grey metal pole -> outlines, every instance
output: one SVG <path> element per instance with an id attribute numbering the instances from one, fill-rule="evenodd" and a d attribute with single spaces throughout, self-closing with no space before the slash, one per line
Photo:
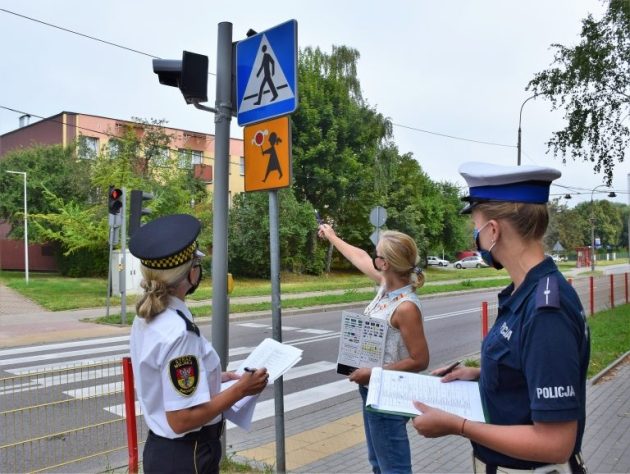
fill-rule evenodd
<path id="1" fill-rule="evenodd" d="M 216 82 L 215 143 L 213 206 L 212 276 L 212 344 L 220 358 L 223 370 L 227 368 L 228 356 L 228 340 L 229 336 L 228 315 L 227 280 L 227 263 L 228 197 L 229 157 L 230 126 L 232 105 L 231 101 L 232 47 L 232 24 L 228 22 L 220 22 L 218 27 L 217 65 Z"/>
<path id="2" fill-rule="evenodd" d="M 25 281 L 27 285 L 29 282 L 29 268 L 28 245 L 28 217 L 27 194 L 27 173 L 25 172 L 14 171 L 6 170 L 7 173 L 13 174 L 22 175 L 23 179 L 24 218 L 24 254 L 25 276 Z"/>
<path id="3" fill-rule="evenodd" d="M 112 215 L 109 215 L 110 220 L 109 225 L 109 237 L 108 278 L 107 290 L 106 303 L 106 318 L 109 318 L 110 310 L 110 299 L 112 291 L 112 260 L 113 242 L 114 236 L 113 238 L 114 231 Z"/>
<path id="4" fill-rule="evenodd" d="M 270 265 L 272 292 L 272 329 L 273 337 L 276 341 L 282 342 L 281 308 L 280 285 L 280 258 L 279 235 L 279 207 L 277 190 L 273 190 L 269 192 L 269 215 L 270 237 Z M 276 449 L 276 472 L 281 473 L 286 472 L 285 451 L 285 442 L 283 390 L 283 378 L 281 377 L 274 382 L 275 419 Z"/>
<path id="5" fill-rule="evenodd" d="M 531 96 L 524 101 L 521 106 L 519 114 L 519 124 L 518 128 L 517 147 L 517 165 L 520 166 L 521 164 L 521 125 L 522 113 L 524 105 L 530 100 L 536 97 L 537 97 L 538 94 L 533 94 L 535 95 Z"/>
<path id="6" fill-rule="evenodd" d="M 121 214 L 122 218 L 120 242 L 121 241 L 122 268 L 119 275 L 119 283 L 121 295 L 121 321 L 123 325 L 126 325 L 126 311 L 127 307 L 126 298 L 126 241 L 127 237 L 126 232 L 126 215 L 127 217 L 126 207 L 127 189 L 123 187 L 122 190 L 122 201 Z"/>
<path id="7" fill-rule="evenodd" d="M 25 276 L 26 284 L 30 283 L 29 282 L 29 265 L 28 242 L 28 217 L 27 194 L 27 175 L 25 171 L 23 174 L 23 183 L 24 187 L 23 191 L 24 195 L 24 241 L 25 263 Z"/>

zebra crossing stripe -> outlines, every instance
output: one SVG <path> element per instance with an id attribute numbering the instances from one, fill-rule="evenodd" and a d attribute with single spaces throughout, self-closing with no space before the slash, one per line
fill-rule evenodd
<path id="1" fill-rule="evenodd" d="M 291 409 L 295 409 L 351 391 L 356 390 L 356 386 L 345 379 L 340 381 L 305 390 L 284 396 L 285 404 L 285 411 Z M 314 363 L 292 368 L 284 375 L 283 380 L 286 381 L 314 374 L 336 369 L 336 363 L 324 361 Z M 274 400 L 270 399 L 257 404 L 253 421 L 265 418 L 274 414 Z M 124 403 L 111 406 L 105 407 L 105 410 L 120 417 L 125 417 Z M 136 400 L 136 414 L 141 415 L 140 404 Z M 101 386 L 98 390 L 106 391 L 112 384 L 105 384 L 108 386 Z M 89 396 L 90 392 L 81 393 L 77 391 L 76 395 L 82 395 Z M 300 404 L 300 397 L 304 397 L 306 403 Z M 260 418 L 256 418 L 258 410 L 261 410 Z M 63 392 L 73 396 L 68 392 Z M 267 416 L 267 412 L 272 413 Z M 295 408 L 288 408 L 290 406 Z"/>

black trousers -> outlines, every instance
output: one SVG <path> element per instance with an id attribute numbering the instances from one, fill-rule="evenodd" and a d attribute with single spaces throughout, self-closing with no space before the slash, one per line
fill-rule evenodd
<path id="1" fill-rule="evenodd" d="M 199 431 L 188 434 L 182 438 L 170 439 L 159 436 L 150 431 L 143 452 L 143 471 L 148 474 L 169 473 L 215 474 L 219 473 L 219 466 L 222 451 L 220 440 L 223 422 L 217 424 L 204 427 Z"/>

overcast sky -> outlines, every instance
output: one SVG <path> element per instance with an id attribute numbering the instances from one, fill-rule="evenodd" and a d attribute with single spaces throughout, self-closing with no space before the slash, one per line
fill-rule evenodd
<path id="1" fill-rule="evenodd" d="M 578 42 L 582 19 L 590 12 L 599 18 L 605 8 L 600 0 L 478 0 L 440 1 L 416 0 L 220 1 L 111 0 L 100 2 L 80 0 L 0 0 L 1 8 L 163 58 L 180 58 L 183 49 L 209 55 L 211 71 L 215 71 L 217 24 L 223 20 L 233 23 L 233 40 L 243 39 L 250 28 L 260 32 L 292 18 L 298 21 L 298 47 L 313 46 L 329 52 L 333 44 L 356 48 L 360 54 L 358 72 L 365 99 L 394 123 L 394 139 L 401 152 L 411 152 L 433 180 L 464 184 L 456 169 L 465 161 L 487 161 L 499 164 L 516 164 L 519 109 L 530 94 L 524 89 L 535 73 L 549 66 L 553 58 L 552 42 L 569 46 Z M 149 57 L 81 37 L 0 11 L 0 55 L 2 62 L 0 105 L 47 117 L 64 110 L 124 119 L 133 117 L 165 118 L 171 127 L 214 133 L 213 116 L 186 105 L 179 91 L 159 85 Z M 567 203 L 571 206 L 591 198 L 591 190 L 603 182 L 603 175 L 595 175 L 589 163 L 571 162 L 566 165 L 546 152 L 545 142 L 563 125 L 562 114 L 551 112 L 548 102 L 536 98 L 525 105 L 522 118 L 522 163 L 558 167 L 562 172 L 561 185 L 580 188 Z M 629 161 L 616 166 L 613 187 L 619 195 L 614 201 L 629 203 L 628 185 Z M 0 135 L 16 128 L 20 115 L 0 108 Z M 415 131 L 407 127 L 499 145 L 486 145 Z M 214 103 L 215 80 L 210 75 L 209 88 L 210 105 Z M 242 137 L 242 130 L 232 120 L 232 137 Z M 564 195 L 568 191 L 554 186 L 551 193 Z M 596 192 L 595 199 L 607 197 Z"/>

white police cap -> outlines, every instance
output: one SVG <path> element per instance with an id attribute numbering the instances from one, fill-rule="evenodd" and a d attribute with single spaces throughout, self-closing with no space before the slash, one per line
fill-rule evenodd
<path id="1" fill-rule="evenodd" d="M 547 203 L 549 198 L 549 190 L 551 182 L 561 176 L 561 172 L 553 168 L 534 166 L 505 166 L 479 162 L 468 162 L 460 165 L 459 172 L 466 181 L 469 187 L 469 196 L 461 198 L 469 203 L 460 213 L 465 214 L 470 213 L 476 204 L 484 202 L 500 202 Z"/>

